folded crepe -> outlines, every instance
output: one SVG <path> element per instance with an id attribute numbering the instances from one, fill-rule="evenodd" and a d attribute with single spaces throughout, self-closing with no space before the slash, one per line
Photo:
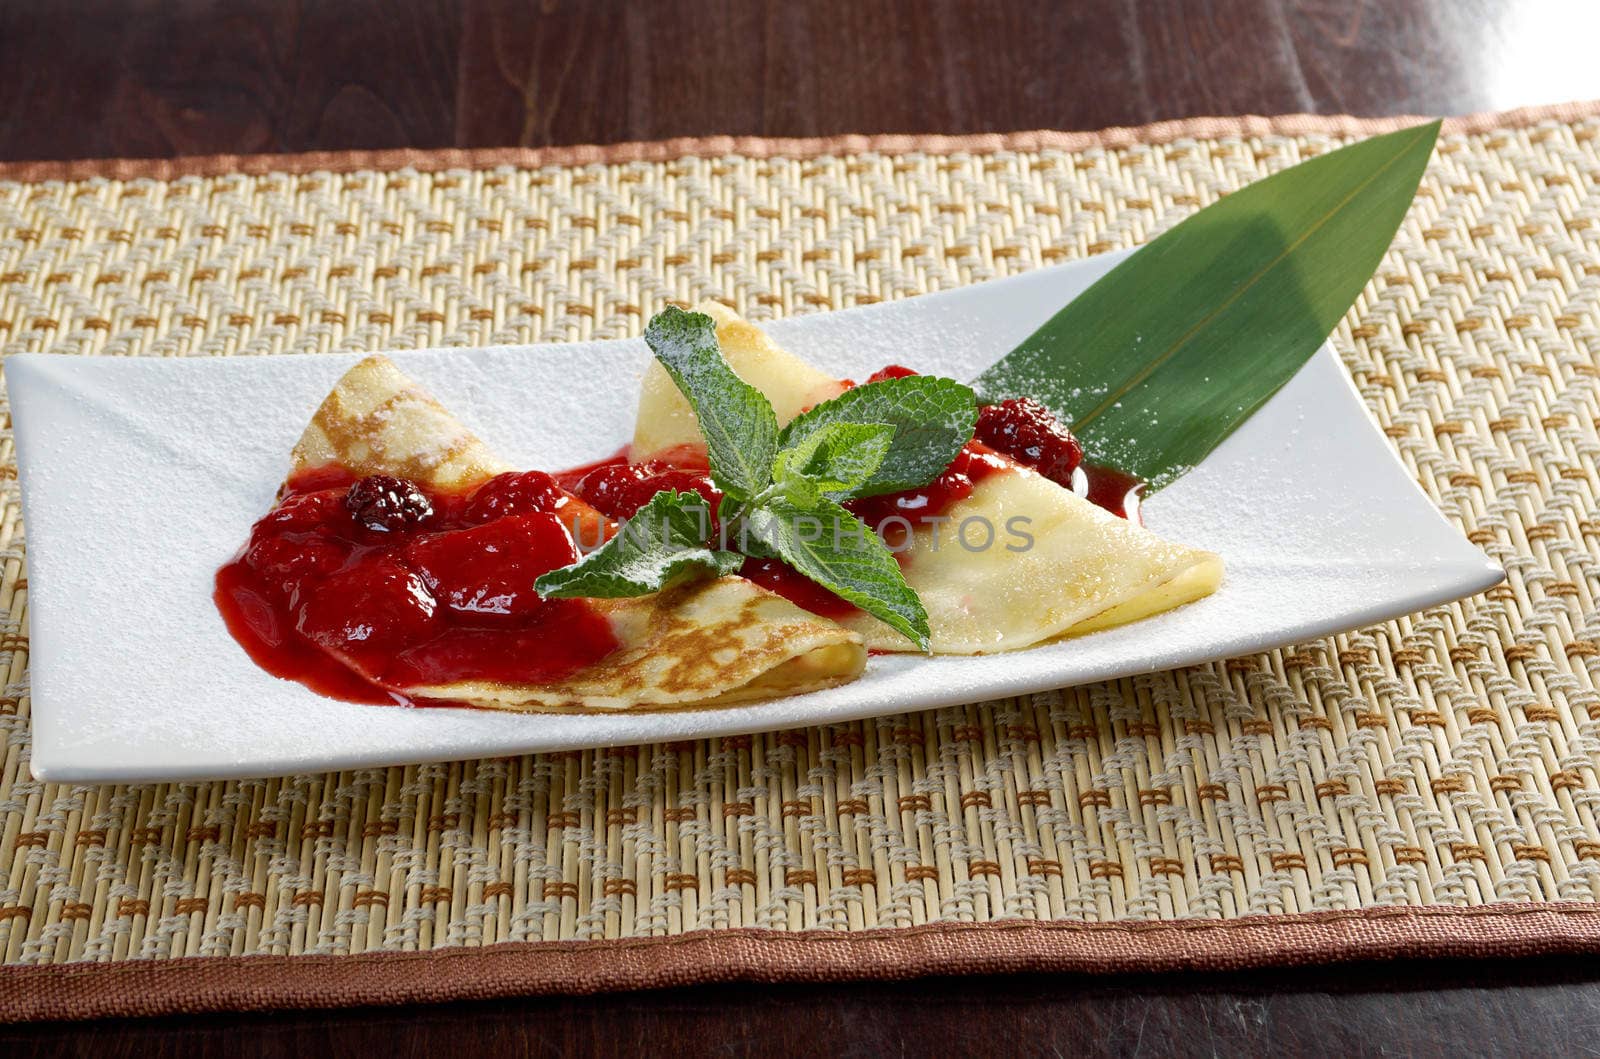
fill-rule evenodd
<path id="1" fill-rule="evenodd" d="M 711 707 L 806 692 L 854 680 L 864 669 L 866 652 L 860 635 L 815 615 L 740 577 L 729 576 L 690 583 L 644 597 L 588 601 L 606 618 L 620 647 L 570 677 L 550 684 L 510 684 L 476 680 L 393 688 L 412 697 L 458 701 L 485 708 L 529 712 L 578 712 Z M 384 474 L 410 479 L 436 491 L 463 491 L 510 469 L 461 423 L 385 357 L 373 355 L 352 368 L 325 399 L 291 454 L 294 472 L 339 465 L 357 476 Z"/>
<path id="2" fill-rule="evenodd" d="M 1112 514 L 1032 470 L 1010 462 L 1004 470 L 976 481 L 972 494 L 949 507 L 942 529 L 919 524 L 900 556 L 904 577 L 927 609 L 934 653 L 973 654 L 1015 649 L 1138 620 L 1208 595 L 1221 583 L 1222 561 L 1213 553 L 1169 541 L 1132 522 Z M 769 336 L 722 305 L 711 303 L 698 308 L 716 321 L 720 351 L 734 371 L 769 398 L 782 425 L 812 405 L 841 393 L 845 385 L 778 347 Z M 685 446 L 703 446 L 693 412 L 661 365 L 652 363 L 645 375 L 631 456 L 635 461 L 680 456 Z M 868 648 L 883 651 L 915 651 L 906 638 L 863 611 L 836 620 L 862 635 Z M 955 532 L 969 518 L 993 529 L 991 546 L 973 551 L 956 542 Z M 1033 541 L 1026 548 L 1006 537 L 1006 528 L 1019 516 Z"/>

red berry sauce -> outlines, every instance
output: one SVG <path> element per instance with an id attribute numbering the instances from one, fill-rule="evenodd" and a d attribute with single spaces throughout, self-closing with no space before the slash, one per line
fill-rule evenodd
<path id="1" fill-rule="evenodd" d="M 653 459 L 641 464 L 622 462 L 606 462 L 594 467 L 574 483 L 573 492 L 601 512 L 613 518 L 624 519 L 631 517 L 657 493 L 662 491 L 695 492 L 701 494 L 714 514 L 721 499 L 721 493 L 714 488 L 707 470 L 679 468 L 662 459 Z"/>
<path id="2" fill-rule="evenodd" d="M 403 479 L 377 475 L 358 481 L 338 466 L 302 472 L 284 486 L 277 506 L 257 523 L 241 554 L 217 573 L 215 599 L 232 634 L 261 667 L 330 696 L 360 702 L 420 704 L 395 689 L 468 680 L 534 684 L 560 680 L 604 657 L 618 645 L 607 621 L 585 600 L 541 600 L 531 588 L 540 573 L 566 565 L 614 534 L 615 520 L 629 518 L 660 490 L 698 492 L 715 511 L 722 497 L 710 480 L 704 448 L 684 446 L 635 465 L 624 450 L 607 459 L 553 474 L 530 470 L 497 475 L 465 494 L 435 494 Z M 1030 467 L 1112 513 L 1137 522 L 1140 482 L 1120 472 L 1083 463 L 1082 447 L 1063 424 L 1035 400 L 1020 398 L 981 407 L 974 437 L 938 477 L 920 488 L 847 502 L 846 506 L 898 550 L 908 527 L 944 515 L 983 479 L 1015 463 Z M 740 575 L 821 616 L 844 617 L 856 608 L 778 561 L 751 558 Z M 892 364 L 868 377 L 869 383 L 916 374 Z"/>
<path id="3" fill-rule="evenodd" d="M 1076 438 L 1046 407 L 1031 398 L 1013 398 L 980 408 L 974 436 L 977 440 L 1035 470 L 1064 487 L 1071 488 L 1073 473 L 1082 462 L 1083 450 Z"/>
<path id="4" fill-rule="evenodd" d="M 377 475 L 358 481 L 340 468 L 321 468 L 295 476 L 282 488 L 278 505 L 255 524 L 245 549 L 216 575 L 215 599 L 231 633 L 262 668 L 332 697 L 361 702 L 413 703 L 400 688 L 471 680 L 539 684 L 562 679 L 598 661 L 618 646 L 608 621 L 585 600 L 541 600 L 531 587 L 539 575 L 577 560 L 573 531 L 611 528 L 607 520 L 557 486 L 552 476 L 535 471 L 501 474 L 462 494 L 434 493 L 406 480 Z"/>
<path id="5" fill-rule="evenodd" d="M 851 603 L 802 575 L 781 560 L 748 558 L 739 571 L 740 576 L 787 599 L 801 608 L 824 617 L 841 618 L 855 612 L 857 608 Z"/>
<path id="6" fill-rule="evenodd" d="M 1010 461 L 977 442 L 969 442 L 942 473 L 928 484 L 917 488 L 848 501 L 844 505 L 870 527 L 877 529 L 891 548 L 900 548 L 906 529 L 942 516 L 954 505 L 972 494 L 975 483 L 1010 465 Z"/>

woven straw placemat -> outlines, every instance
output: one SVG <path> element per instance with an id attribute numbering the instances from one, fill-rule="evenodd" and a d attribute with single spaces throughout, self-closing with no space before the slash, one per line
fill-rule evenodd
<path id="1" fill-rule="evenodd" d="M 1333 339 L 1372 411 L 1423 488 L 1510 576 L 1487 595 L 1289 650 L 1073 690 L 850 724 L 691 743 L 239 782 L 103 787 L 44 784 L 30 779 L 25 557 L 9 431 L 0 441 L 5 685 L 0 691 L 0 1018 L 33 1018 L 611 989 L 737 978 L 784 980 L 1002 970 L 1211 968 L 1399 955 L 1600 951 L 1598 456 L 1600 452 L 1600 108 L 1570 107 L 1451 124 L 1396 245 Z M 910 296 L 1139 243 L 1224 192 L 1386 123 L 1297 118 L 1191 122 L 1091 135 L 686 142 L 599 149 L 29 165 L 0 168 L 0 342 L 5 350 L 117 356 L 221 356 L 567 340 L 633 334 L 666 299 L 724 298 L 756 319 Z"/>

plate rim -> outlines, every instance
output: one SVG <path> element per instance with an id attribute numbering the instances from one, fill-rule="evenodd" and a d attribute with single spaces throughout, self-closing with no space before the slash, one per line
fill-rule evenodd
<path id="1" fill-rule="evenodd" d="M 39 739 L 40 719 L 71 706 L 40 699 L 36 692 L 32 701 L 34 737 L 29 767 L 37 780 L 55 782 L 152 782 L 162 780 L 236 779 L 404 764 L 471 759 L 495 751 L 451 752 L 430 756 L 423 748 L 414 748 L 402 758 L 380 750 L 368 758 L 349 752 L 313 760 L 279 761 L 270 752 L 234 759 L 224 766 L 214 757 L 189 770 L 158 762 L 149 768 L 134 766 L 110 769 L 74 759 L 70 747 L 56 746 L 51 738 Z M 1324 622 L 1306 622 L 1292 630 L 1293 635 L 1268 647 L 1237 647 L 1225 637 L 1220 642 L 1227 648 L 1181 664 L 1181 668 L 1243 653 L 1257 653 L 1365 626 L 1480 592 L 1504 581 L 1505 571 L 1466 539 L 1424 491 L 1391 443 L 1384 439 L 1381 447 L 1390 457 L 1386 478 L 1407 483 L 1414 499 L 1461 540 L 1461 559 L 1427 564 L 1429 569 L 1450 570 L 1453 582 L 1406 611 L 1378 603 L 1356 621 L 1344 616 Z M 12 403 L 24 525 L 28 524 L 29 497 L 39 495 L 29 484 L 32 445 L 23 442 L 37 430 L 23 406 L 28 405 L 27 392 L 59 382 L 58 367 L 70 372 L 106 370 L 108 366 L 126 362 L 146 371 L 158 362 L 164 367 L 210 363 L 229 366 L 242 365 L 259 358 L 229 357 L 119 358 L 101 357 L 70 357 L 47 353 L 20 353 L 7 358 L 4 369 Z M 955 696 L 932 694 L 915 704 L 900 702 L 867 711 L 847 710 L 838 716 L 814 717 L 800 724 L 829 724 L 883 715 L 946 707 L 959 702 L 978 702 L 1044 690 L 1074 686 L 1171 668 L 1163 664 L 1131 672 L 1120 666 L 1117 672 L 1068 677 L 1066 682 L 1040 682 L 1039 676 L 988 682 L 978 699 L 957 690 Z M 995 285 L 1051 274 L 1105 270 L 1132 250 L 1055 265 L 989 281 L 826 314 L 803 314 L 774 321 L 780 332 L 821 317 L 868 316 L 897 305 L 958 296 Z M 1358 410 L 1369 431 L 1382 437 L 1369 409 L 1330 342 L 1325 341 L 1301 371 L 1309 371 L 1321 360 L 1323 370 L 1332 367 L 1343 381 L 1341 407 Z M 664 738 L 709 738 L 792 726 L 793 722 L 776 720 L 768 725 L 755 722 L 717 726 L 697 735 L 683 736 L 669 733 L 636 742 L 649 742 Z M 602 738 L 587 741 L 550 743 L 534 749 L 501 749 L 500 754 L 536 753 L 615 744 Z M 479 347 L 436 347 L 396 351 L 401 362 L 427 356 L 445 359 Z M 39 660 L 51 653 L 30 643 L 29 670 L 34 688 L 38 688 Z M 531 343 L 487 348 L 517 351 L 558 348 L 586 343 Z M 368 354 L 345 351 L 296 355 L 297 359 L 334 357 L 352 359 Z M 682 711 L 679 716 L 728 715 L 728 711 Z M 652 717 L 674 716 L 660 711 L 649 711 Z M 637 339 L 595 340 L 630 343 Z M 37 628 L 38 609 L 30 610 Z M 1478 561 L 1467 561 L 1468 548 Z M 51 724 L 42 726 L 49 737 Z"/>

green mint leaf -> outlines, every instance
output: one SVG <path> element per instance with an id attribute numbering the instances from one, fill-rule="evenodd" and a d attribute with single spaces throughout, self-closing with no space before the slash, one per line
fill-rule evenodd
<path id="1" fill-rule="evenodd" d="M 770 482 L 771 465 L 776 449 L 777 425 L 774 411 L 764 395 L 738 377 L 720 353 L 714 321 L 707 315 L 671 307 L 655 315 L 646 326 L 645 340 L 692 407 L 706 442 L 712 479 L 721 491 L 735 500 L 750 500 Z"/>
<path id="2" fill-rule="evenodd" d="M 885 424 L 894 427 L 894 437 L 880 466 L 864 481 L 850 491 L 849 496 L 870 496 L 923 486 L 942 473 L 972 436 L 978 414 L 973 389 L 953 380 L 930 376 L 910 376 L 870 383 L 846 391 L 838 397 L 818 405 L 791 421 L 777 437 L 778 449 L 796 448 L 819 429 L 835 424 Z"/>
<path id="3" fill-rule="evenodd" d="M 753 510 L 746 520 L 747 550 L 754 554 L 781 559 L 803 575 L 878 618 L 913 641 L 924 653 L 930 649 L 930 631 L 926 612 L 916 593 L 908 586 L 893 555 L 872 530 L 844 508 L 823 497 L 812 507 L 801 507 L 782 497 L 774 497 Z"/>
<path id="4" fill-rule="evenodd" d="M 704 545 L 711 532 L 710 513 L 703 497 L 696 493 L 660 491 L 619 528 L 617 535 L 570 566 L 545 573 L 535 581 L 535 589 L 543 598 L 617 598 L 643 595 L 660 590 L 672 582 L 694 576 L 719 576 L 737 571 L 745 557 L 733 552 L 712 550 Z"/>
<path id="5" fill-rule="evenodd" d="M 803 438 L 793 447 L 780 451 L 774 461 L 773 479 L 791 499 L 802 506 L 812 506 L 820 494 L 847 496 L 862 485 L 878 470 L 888 453 L 895 431 L 893 426 L 886 424 L 860 424 L 839 422 L 826 425 Z"/>

